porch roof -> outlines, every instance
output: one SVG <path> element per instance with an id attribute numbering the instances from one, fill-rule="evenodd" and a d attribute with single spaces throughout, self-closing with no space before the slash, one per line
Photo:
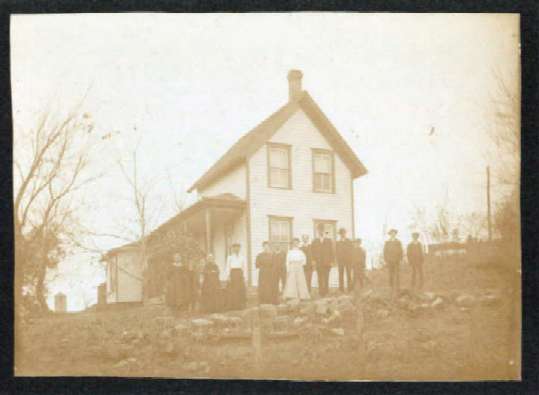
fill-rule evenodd
<path id="1" fill-rule="evenodd" d="M 207 209 L 242 210 L 246 205 L 246 201 L 230 193 L 226 193 L 214 196 L 202 197 L 196 202 L 156 228 L 148 237 L 150 238 L 172 226 L 179 223 L 186 222 L 197 214 Z"/>

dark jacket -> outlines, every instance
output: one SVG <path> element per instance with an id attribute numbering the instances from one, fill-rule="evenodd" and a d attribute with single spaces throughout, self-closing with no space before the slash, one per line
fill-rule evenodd
<path id="1" fill-rule="evenodd" d="M 350 239 L 348 238 L 337 241 L 336 246 L 336 251 L 337 261 L 339 265 L 348 265 L 352 263 L 352 253 L 353 245 Z"/>
<path id="2" fill-rule="evenodd" d="M 413 264 L 416 263 L 423 263 L 424 259 L 424 253 L 423 246 L 421 242 L 417 242 L 417 243 L 412 242 L 408 244 L 407 249 L 407 256 L 409 263 Z"/>
<path id="3" fill-rule="evenodd" d="M 321 239 L 317 238 L 313 240 L 311 245 L 312 261 L 316 262 L 317 265 L 328 266 L 335 262 L 335 254 L 332 239 L 326 238 L 322 241 Z"/>
<path id="4" fill-rule="evenodd" d="M 361 247 L 353 247 L 352 250 L 352 257 L 353 261 L 352 262 L 354 266 L 362 270 L 366 269 L 366 254 L 365 250 Z"/>
<path id="5" fill-rule="evenodd" d="M 393 262 L 391 263 L 397 262 L 397 263 L 401 261 L 403 256 L 403 250 L 401 242 L 397 239 L 393 240 L 387 240 L 384 245 L 384 249 L 383 253 L 385 262 Z"/>
<path id="6" fill-rule="evenodd" d="M 301 247 L 301 249 L 304 253 L 306 257 L 306 263 L 305 267 L 309 269 L 312 265 L 312 251 L 311 244 L 308 245 L 305 245 Z"/>

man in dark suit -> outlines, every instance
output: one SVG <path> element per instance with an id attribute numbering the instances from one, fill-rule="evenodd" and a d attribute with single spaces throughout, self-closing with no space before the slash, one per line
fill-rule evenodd
<path id="1" fill-rule="evenodd" d="M 419 240 L 419 233 L 415 232 L 412 235 L 412 241 L 408 244 L 407 249 L 407 258 L 412 270 L 411 288 L 415 290 L 416 282 L 416 277 L 418 277 L 419 283 L 419 289 L 421 289 L 423 285 L 423 272 L 424 250 L 422 243 Z"/>
<path id="2" fill-rule="evenodd" d="M 318 225 L 318 237 L 314 239 L 311 245 L 312 259 L 313 264 L 316 268 L 318 276 L 319 290 L 319 296 L 324 297 L 328 294 L 329 286 L 329 275 L 331 267 L 335 260 L 335 256 L 333 242 L 329 236 L 328 232 L 324 232 L 324 225 Z"/>
<path id="3" fill-rule="evenodd" d="M 403 249 L 401 243 L 396 237 L 398 231 L 395 229 L 391 229 L 388 233 L 390 237 L 384 244 L 384 248 L 383 255 L 389 271 L 389 281 L 391 289 L 391 293 L 393 297 L 398 296 L 400 279 L 400 263 L 402 259 L 403 255 Z"/>
<path id="4" fill-rule="evenodd" d="M 280 284 L 280 292 L 283 292 L 286 284 L 287 272 L 286 263 L 286 259 L 287 253 L 281 247 L 280 243 L 274 243 L 274 251 L 273 256 L 276 273 L 277 288 L 279 291 L 279 282 Z"/>
<path id="5" fill-rule="evenodd" d="M 346 229 L 342 228 L 338 230 L 340 238 L 336 244 L 336 252 L 339 275 L 339 288 L 340 292 L 344 292 L 345 288 L 344 281 L 345 273 L 346 275 L 347 291 L 350 292 L 352 288 L 352 279 L 351 275 L 352 267 L 352 241 L 346 237 Z"/>
<path id="6" fill-rule="evenodd" d="M 312 257 L 311 245 L 309 242 L 309 236 L 305 234 L 302 237 L 302 244 L 301 249 L 306 257 L 306 263 L 304 267 L 304 271 L 308 289 L 310 294 L 311 290 L 312 276 L 313 272 Z"/>

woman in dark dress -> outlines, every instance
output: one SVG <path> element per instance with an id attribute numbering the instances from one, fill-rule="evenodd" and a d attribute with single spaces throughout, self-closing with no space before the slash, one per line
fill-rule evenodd
<path id="1" fill-rule="evenodd" d="M 228 285 L 227 287 L 228 309 L 233 310 L 240 310 L 246 308 L 246 290 L 243 269 L 245 266 L 245 258 L 240 253 L 240 245 L 236 242 L 232 247 L 232 253 L 227 257 L 226 273 L 228 273 Z"/>
<path id="2" fill-rule="evenodd" d="M 219 268 L 215 263 L 213 255 L 209 253 L 203 272 L 203 279 L 200 299 L 200 303 L 202 311 L 208 313 L 215 313 L 220 310 L 222 297 L 219 276 Z"/>
<path id="3" fill-rule="evenodd" d="M 173 263 L 169 269 L 167 286 L 166 289 L 166 297 L 167 305 L 178 311 L 193 311 L 196 300 L 196 274 L 190 267 L 190 265 L 183 263 L 180 253 L 176 253 L 174 256 Z"/>
<path id="4" fill-rule="evenodd" d="M 258 280 L 258 296 L 260 304 L 278 304 L 278 288 L 275 287 L 275 272 L 273 254 L 269 244 L 266 240 L 263 244 L 263 252 L 257 255 L 256 260 L 256 267 L 259 271 Z"/>

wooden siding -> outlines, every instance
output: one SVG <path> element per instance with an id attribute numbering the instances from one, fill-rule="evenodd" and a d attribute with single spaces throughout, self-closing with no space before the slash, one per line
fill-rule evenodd
<path id="1" fill-rule="evenodd" d="M 213 196 L 225 193 L 231 193 L 242 199 L 246 199 L 246 168 L 244 164 L 241 164 L 233 169 L 224 176 L 219 178 L 214 182 L 208 186 L 198 191 L 199 195 L 204 197 Z"/>
<path id="2" fill-rule="evenodd" d="M 303 111 L 299 110 L 271 137 L 270 142 L 291 145 L 292 171 L 292 189 L 288 190 L 272 188 L 268 188 L 267 175 L 267 157 L 266 146 L 262 147 L 249 158 L 250 175 L 249 179 L 250 191 L 252 262 L 261 249 L 262 242 L 269 239 L 268 228 L 268 215 L 279 216 L 294 218 L 292 225 L 294 232 L 293 237 L 300 237 L 303 233 L 313 237 L 313 219 L 328 220 L 335 220 L 337 228 L 345 227 L 351 235 L 353 229 L 352 220 L 352 208 L 351 195 L 352 179 L 350 171 L 338 155 L 334 154 L 335 178 L 335 193 L 323 193 L 313 192 L 312 149 L 322 149 L 331 150 L 331 146 Z M 253 279 L 256 284 L 257 272 L 253 269 Z"/>
<path id="3" fill-rule="evenodd" d="M 117 282 L 115 292 L 107 293 L 107 303 L 124 302 L 138 302 L 142 301 L 142 266 L 136 251 L 131 250 L 119 252 L 110 258 L 116 262 L 117 277 L 116 275 Z M 111 288 L 109 282 L 110 276 L 107 277 L 107 290 L 110 292 Z"/>

